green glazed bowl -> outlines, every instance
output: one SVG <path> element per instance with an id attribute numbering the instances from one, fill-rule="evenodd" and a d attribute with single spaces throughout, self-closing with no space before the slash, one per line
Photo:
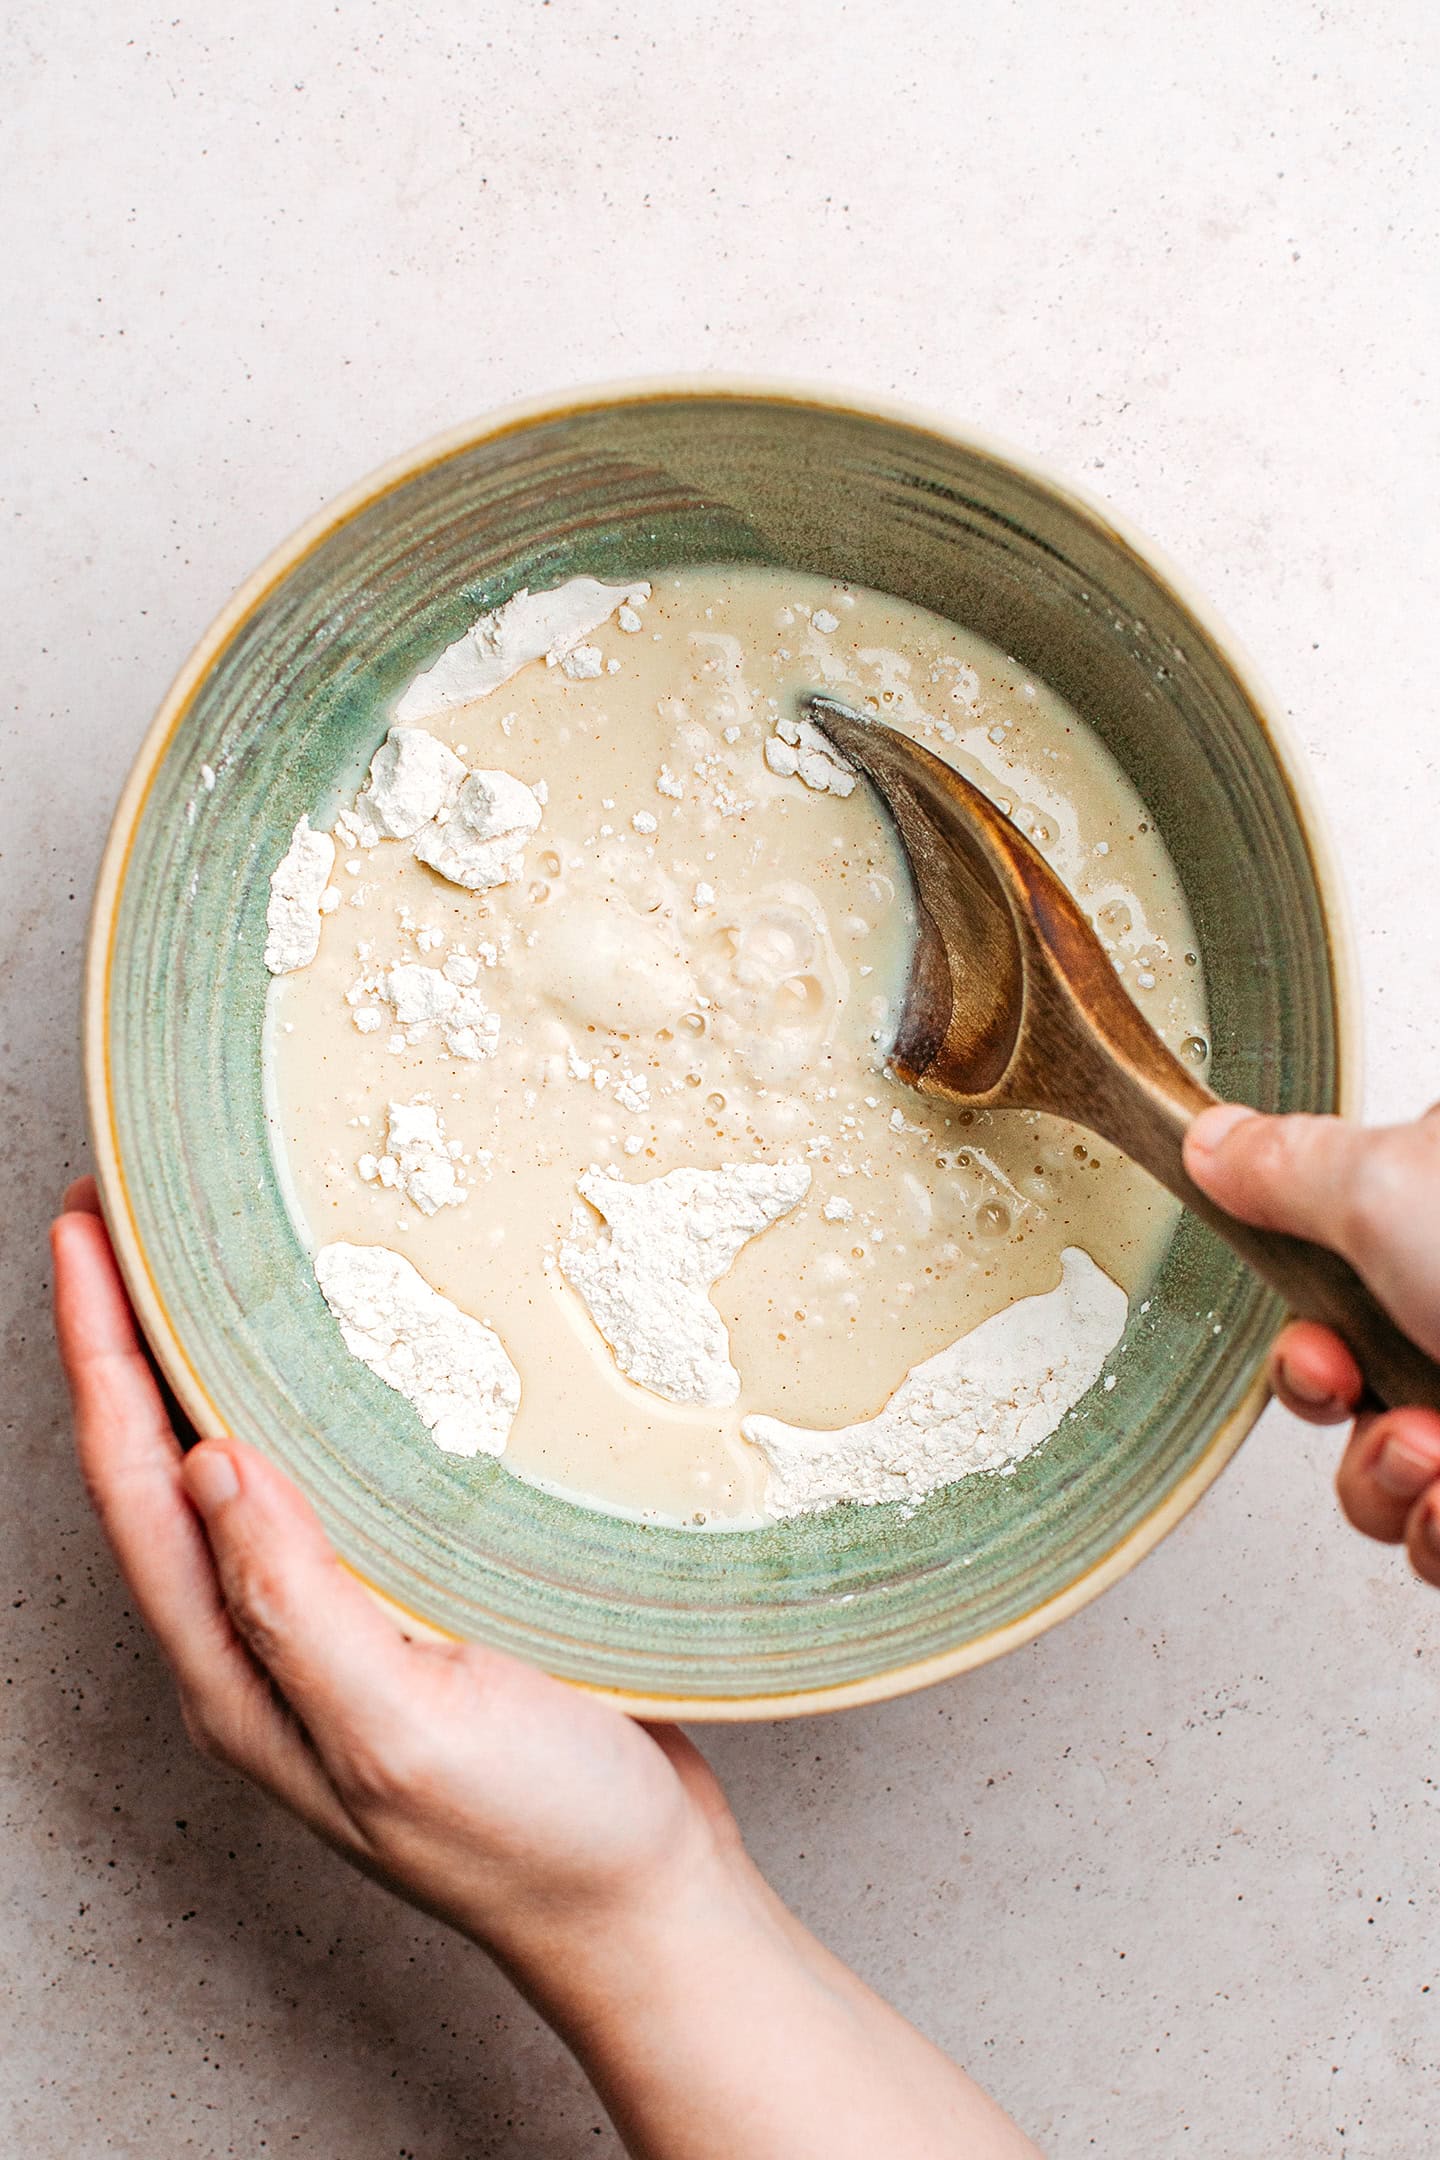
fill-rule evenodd
<path id="1" fill-rule="evenodd" d="M 971 1480 L 913 1509 L 847 1507 L 755 1532 L 699 1535 L 590 1513 L 508 1475 L 496 1462 L 441 1455 L 407 1405 L 345 1352 L 281 1197 L 267 1142 L 261 1067 L 267 882 L 302 811 L 320 821 L 357 786 L 387 726 L 387 703 L 486 607 L 583 572 L 618 583 L 677 564 L 763 562 L 881 588 L 985 634 L 1076 705 L 1131 776 L 1172 852 L 1194 911 L 1211 998 L 1214 1087 L 1266 1109 L 1348 1107 L 1353 1073 L 1349 945 L 1318 822 L 1276 716 L 1223 632 L 1148 547 L 1099 507 L 1005 451 L 921 416 L 793 387 L 686 381 L 624 386 L 521 407 L 420 449 L 363 484 L 283 546 L 224 611 L 165 700 L 122 797 L 100 876 L 87 969 L 87 1077 L 102 1200 L 129 1287 L 159 1361 L 199 1432 L 236 1434 L 268 1451 L 313 1498 L 341 1554 L 376 1592 L 431 1629 L 494 1643 L 651 1716 L 762 1717 L 874 1700 L 968 1668 L 1028 1639 L 1114 1582 L 1179 1519 L 1232 1455 L 1261 1407 L 1263 1354 L 1281 1316 L 1276 1302 L 1203 1227 L 1184 1219 L 1144 1312 L 1133 1313 L 1113 1391 L 1094 1390 L 1013 1477 Z"/>

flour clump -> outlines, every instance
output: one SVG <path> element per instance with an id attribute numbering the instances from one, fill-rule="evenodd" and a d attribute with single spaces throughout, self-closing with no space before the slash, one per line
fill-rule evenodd
<path id="1" fill-rule="evenodd" d="M 1020 1299 L 911 1371 L 876 1417 L 827 1432 L 798 1428 L 762 1415 L 744 1419 L 741 1432 L 764 1452 L 770 1466 L 765 1511 L 780 1520 L 843 1502 L 918 1501 L 943 1486 L 981 1471 L 1007 1472 L 1041 1443 L 1094 1382 L 1124 1331 L 1128 1310 L 1126 1295 L 1084 1252 L 1072 1247 L 1062 1253 L 1062 1281 L 1055 1291 Z"/>
<path id="2" fill-rule="evenodd" d="M 406 840 L 449 810 L 464 780 L 466 767 L 450 748 L 422 728 L 393 726 L 372 760 L 366 788 L 357 799 L 356 815 L 371 822 L 382 836 Z"/>
<path id="3" fill-rule="evenodd" d="M 472 771 L 459 790 L 453 809 L 443 818 L 422 828 L 413 843 L 416 857 L 451 882 L 473 891 L 490 890 L 521 874 L 525 844 L 540 822 L 543 807 L 535 791 L 512 775 L 500 770 Z"/>
<path id="4" fill-rule="evenodd" d="M 318 953 L 325 899 L 336 854 L 332 836 L 312 830 L 307 816 L 302 816 L 295 827 L 288 850 L 272 874 L 267 909 L 267 939 L 264 956 L 267 969 L 273 974 L 287 973 L 309 965 Z"/>
<path id="5" fill-rule="evenodd" d="M 768 768 L 780 777 L 798 776 L 810 789 L 847 799 L 857 784 L 854 770 L 818 728 L 809 721 L 782 714 L 775 722 L 775 733 L 765 741 L 763 754 Z"/>
<path id="6" fill-rule="evenodd" d="M 315 1274 L 348 1350 L 411 1403 L 441 1449 L 458 1456 L 501 1455 L 520 1403 L 520 1378 L 497 1334 L 434 1290 L 406 1258 L 385 1248 L 337 1242 L 321 1247 L 315 1258 Z"/>
<path id="7" fill-rule="evenodd" d="M 558 663 L 567 677 L 575 681 L 595 679 L 601 675 L 604 667 L 604 657 L 600 648 L 586 644 L 580 644 L 573 647 L 559 659 Z"/>
<path id="8" fill-rule="evenodd" d="M 391 1102 L 388 1108 L 386 1152 L 383 1157 L 362 1156 L 358 1166 L 361 1177 L 402 1191 L 425 1216 L 433 1215 L 443 1206 L 462 1204 L 467 1196 L 461 1173 L 446 1137 L 441 1117 L 433 1106 L 418 1100 L 409 1103 Z"/>
<path id="9" fill-rule="evenodd" d="M 501 607 L 480 616 L 467 632 L 444 650 L 436 662 L 412 681 L 395 707 L 396 720 L 407 724 L 484 696 L 510 680 L 528 663 L 542 658 L 554 666 L 624 606 L 632 610 L 650 596 L 649 583 L 615 587 L 580 576 L 551 591 L 536 594 L 523 588 Z"/>
<path id="10" fill-rule="evenodd" d="M 730 1359 L 727 1329 L 708 1294 L 749 1240 L 791 1210 L 808 1192 L 812 1174 L 804 1165 L 727 1164 L 714 1171 L 684 1168 L 636 1185 L 594 1170 L 578 1180 L 578 1190 L 605 1220 L 593 1243 L 583 1245 L 574 1231 L 560 1249 L 560 1269 L 582 1298 L 621 1369 L 635 1382 L 674 1402 L 725 1406 L 738 1400 L 741 1379 Z"/>
<path id="11" fill-rule="evenodd" d="M 446 971 L 411 961 L 393 967 L 373 985 L 373 994 L 382 997 L 393 1006 L 396 1023 L 408 1046 L 424 1042 L 432 1027 L 438 1028 L 450 1055 L 471 1061 L 492 1056 L 499 1044 L 501 1022 L 474 987 L 458 985 Z M 372 986 L 364 979 L 356 987 L 362 994 Z"/>

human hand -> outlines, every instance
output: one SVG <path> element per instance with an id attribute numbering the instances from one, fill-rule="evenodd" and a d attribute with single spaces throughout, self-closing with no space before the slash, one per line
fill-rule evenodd
<path id="1" fill-rule="evenodd" d="M 1432 1356 L 1440 1357 L 1440 1104 L 1410 1124 L 1368 1131 L 1333 1116 L 1264 1117 L 1236 1104 L 1207 1110 L 1193 1123 L 1185 1143 L 1185 1164 L 1196 1184 L 1238 1220 L 1322 1242 L 1345 1256 L 1407 1335 Z M 1412 1567 L 1425 1581 L 1440 1587 L 1440 1412 L 1404 1406 L 1357 1416 L 1337 1474 L 1337 1493 L 1349 1522 L 1372 1539 L 1405 1544 Z M 1337 1423 L 1353 1415 L 1364 1391 L 1360 1368 L 1344 1341 L 1317 1323 L 1300 1321 L 1287 1325 L 1271 1351 L 1270 1382 L 1288 1408 L 1313 1423 Z"/>
<path id="2" fill-rule="evenodd" d="M 492 1949 L 537 1996 L 590 1951 L 718 1894 L 744 1860 L 723 1795 L 697 1750 L 673 1727 L 644 1728 L 599 1701 L 497 1652 L 466 1644 L 409 1639 L 335 1558 L 308 1503 L 261 1454 L 234 1441 L 208 1441 L 182 1456 L 140 1343 L 89 1179 L 72 1188 L 53 1233 L 57 1329 L 74 1407 L 78 1454 L 90 1493 L 140 1611 L 175 1673 L 187 1727 L 199 1748 L 259 1784 L 365 1871 Z"/>
<path id="3" fill-rule="evenodd" d="M 576 2050 L 635 2160 L 868 2160 L 876 2150 L 902 2150 L 914 2160 L 1036 2160 L 1035 2150 L 984 2093 L 800 1927 L 750 1864 L 720 1790 L 699 1753 L 675 1727 L 639 1725 L 595 1699 L 491 1649 L 409 1638 L 334 1557 L 308 1504 L 260 1453 L 232 1441 L 207 1440 L 183 1456 L 137 1333 L 89 1179 L 72 1187 L 54 1231 L 56 1320 L 86 1482 L 139 1610 L 175 1672 L 186 1723 L 202 1750 L 247 1775 L 369 1874 L 485 1945 Z"/>

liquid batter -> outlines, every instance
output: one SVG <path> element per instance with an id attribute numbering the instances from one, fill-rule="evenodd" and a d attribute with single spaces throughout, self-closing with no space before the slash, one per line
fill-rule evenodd
<path id="1" fill-rule="evenodd" d="M 587 1504 L 695 1526 L 740 1528 L 762 1519 L 767 1466 L 739 1428 L 752 1412 L 818 1428 L 879 1412 L 911 1369 L 1017 1299 L 1056 1286 L 1062 1248 L 1078 1245 L 1130 1295 L 1143 1294 L 1179 1211 L 1140 1171 L 1080 1129 L 1027 1112 L 954 1112 L 888 1080 L 882 1066 L 907 974 L 914 913 L 899 844 L 863 782 L 844 796 L 807 785 L 775 740 L 800 691 L 824 689 L 914 736 L 975 781 L 1031 836 L 1097 927 L 1123 982 L 1168 1044 L 1202 1070 L 1207 1056 L 1204 985 L 1183 891 L 1138 795 L 1073 710 L 984 640 L 888 596 L 776 570 L 706 568 L 661 574 L 647 600 L 618 610 L 563 667 L 534 660 L 495 690 L 417 722 L 465 763 L 539 786 L 544 809 L 508 882 L 477 892 L 448 881 L 396 840 L 339 845 L 318 957 L 273 984 L 268 1019 L 268 1089 L 275 1146 L 305 1236 L 403 1253 L 437 1291 L 498 1333 L 520 1377 L 521 1398 L 503 1458 L 506 1468 Z M 601 1220 L 577 1188 L 588 1172 L 634 1182 L 729 1164 L 806 1165 L 809 1190 L 745 1245 L 711 1294 L 727 1330 L 739 1397 L 731 1404 L 673 1402 L 627 1376 L 559 1263 L 567 1240 L 593 1238 Z M 392 1176 L 417 1117 L 455 1166 L 409 1190 Z M 419 967 L 469 991 L 469 1019 L 412 1020 Z"/>

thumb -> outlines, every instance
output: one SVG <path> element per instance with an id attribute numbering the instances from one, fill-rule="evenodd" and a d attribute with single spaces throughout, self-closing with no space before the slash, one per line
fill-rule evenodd
<path id="1" fill-rule="evenodd" d="M 1440 1106 L 1412 1123 L 1369 1131 L 1337 1117 L 1305 1115 L 1265 1117 L 1235 1104 L 1208 1109 L 1192 1124 L 1185 1142 L 1185 1164 L 1196 1184 L 1230 1213 L 1248 1223 L 1310 1239 L 1346 1257 L 1403 1330 L 1432 1357 L 1440 1357 L 1440 1244 L 1433 1227 L 1440 1218 Z"/>
<path id="2" fill-rule="evenodd" d="M 1257 1227 L 1286 1232 L 1338 1249 L 1349 1201 L 1369 1137 L 1363 1129 L 1337 1117 L 1300 1114 L 1265 1116 L 1239 1104 L 1223 1104 L 1205 1110 L 1190 1127 L 1184 1143 L 1184 1163 L 1196 1185 L 1230 1214 Z"/>
<path id="3" fill-rule="evenodd" d="M 226 1605 L 243 1641 L 309 1731 L 321 1755 L 331 1766 L 359 1743 L 390 1730 L 415 1693 L 411 1646 L 356 1579 L 338 1561 L 311 1506 L 282 1473 L 253 1448 L 230 1439 L 204 1442 L 185 1457 L 182 1474 L 186 1492 L 204 1523 Z"/>

